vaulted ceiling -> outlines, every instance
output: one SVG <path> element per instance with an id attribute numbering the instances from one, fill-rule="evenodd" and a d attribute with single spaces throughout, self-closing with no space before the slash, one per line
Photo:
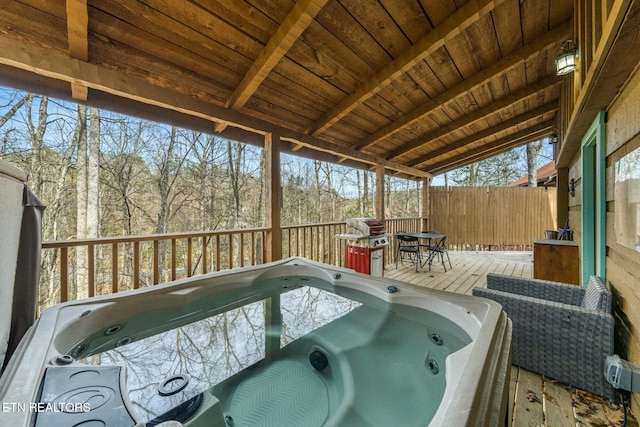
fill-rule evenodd
<path id="1" fill-rule="evenodd" d="M 337 161 L 380 163 L 402 175 L 419 177 L 445 172 L 551 134 L 556 124 L 562 78 L 556 76 L 554 61 L 563 42 L 572 37 L 572 0 L 297 0 L 151 0 L 4 0 L 0 12 L 0 83 L 110 108 L 188 125 L 191 120 L 210 131 L 232 136 L 241 131 L 278 133 L 292 151 L 322 154 Z"/>

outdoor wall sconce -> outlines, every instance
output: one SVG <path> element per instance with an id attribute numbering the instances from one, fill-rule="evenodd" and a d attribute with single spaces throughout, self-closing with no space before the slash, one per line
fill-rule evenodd
<path id="1" fill-rule="evenodd" d="M 575 179 L 572 178 L 569 183 L 568 191 L 571 196 L 571 197 L 575 197 Z"/>
<path id="2" fill-rule="evenodd" d="M 556 129 L 555 128 L 552 134 L 549 138 L 549 144 L 556 144 L 558 141 L 558 133 Z"/>
<path id="3" fill-rule="evenodd" d="M 573 41 L 569 39 L 562 44 L 562 53 L 555 59 L 556 69 L 557 69 L 556 74 L 559 75 L 563 75 L 571 72 L 575 70 L 577 65 L 577 50 L 576 46 Z"/>

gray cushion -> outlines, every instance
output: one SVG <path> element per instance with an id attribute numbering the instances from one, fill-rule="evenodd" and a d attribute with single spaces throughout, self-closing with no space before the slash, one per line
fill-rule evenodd
<path id="1" fill-rule="evenodd" d="M 581 307 L 599 311 L 605 310 L 608 311 L 609 301 L 609 292 L 604 284 L 598 276 L 591 276 L 582 301 Z"/>

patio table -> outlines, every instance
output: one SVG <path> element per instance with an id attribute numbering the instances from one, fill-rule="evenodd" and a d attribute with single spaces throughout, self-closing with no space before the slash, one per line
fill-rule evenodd
<path id="1" fill-rule="evenodd" d="M 420 247 L 427 249 L 427 256 L 421 264 L 421 268 L 427 265 L 431 266 L 434 257 L 436 253 L 430 250 L 431 246 L 432 240 L 439 240 L 447 236 L 439 233 L 425 232 L 403 232 L 404 235 L 417 238 L 421 241 L 428 241 L 424 244 L 419 244 Z"/>

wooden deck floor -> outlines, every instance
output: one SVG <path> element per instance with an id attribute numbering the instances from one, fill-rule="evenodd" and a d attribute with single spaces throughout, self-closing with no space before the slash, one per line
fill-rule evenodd
<path id="1" fill-rule="evenodd" d="M 513 365 L 511 372 L 509 416 L 513 427 L 530 426 L 565 427 L 587 427 L 624 426 L 624 412 L 619 405 L 611 405 L 605 400 L 593 395 Z M 413 265 L 406 261 L 403 266 L 387 265 L 384 276 L 426 287 L 470 295 L 473 287 L 486 287 L 486 275 L 491 272 L 524 277 L 532 277 L 533 259 L 531 252 L 467 252 L 449 251 L 453 268 L 445 273 L 442 265 L 434 264 L 431 271 L 423 270 L 416 273 Z M 635 427 L 639 425 L 630 413 L 626 425 Z"/>

